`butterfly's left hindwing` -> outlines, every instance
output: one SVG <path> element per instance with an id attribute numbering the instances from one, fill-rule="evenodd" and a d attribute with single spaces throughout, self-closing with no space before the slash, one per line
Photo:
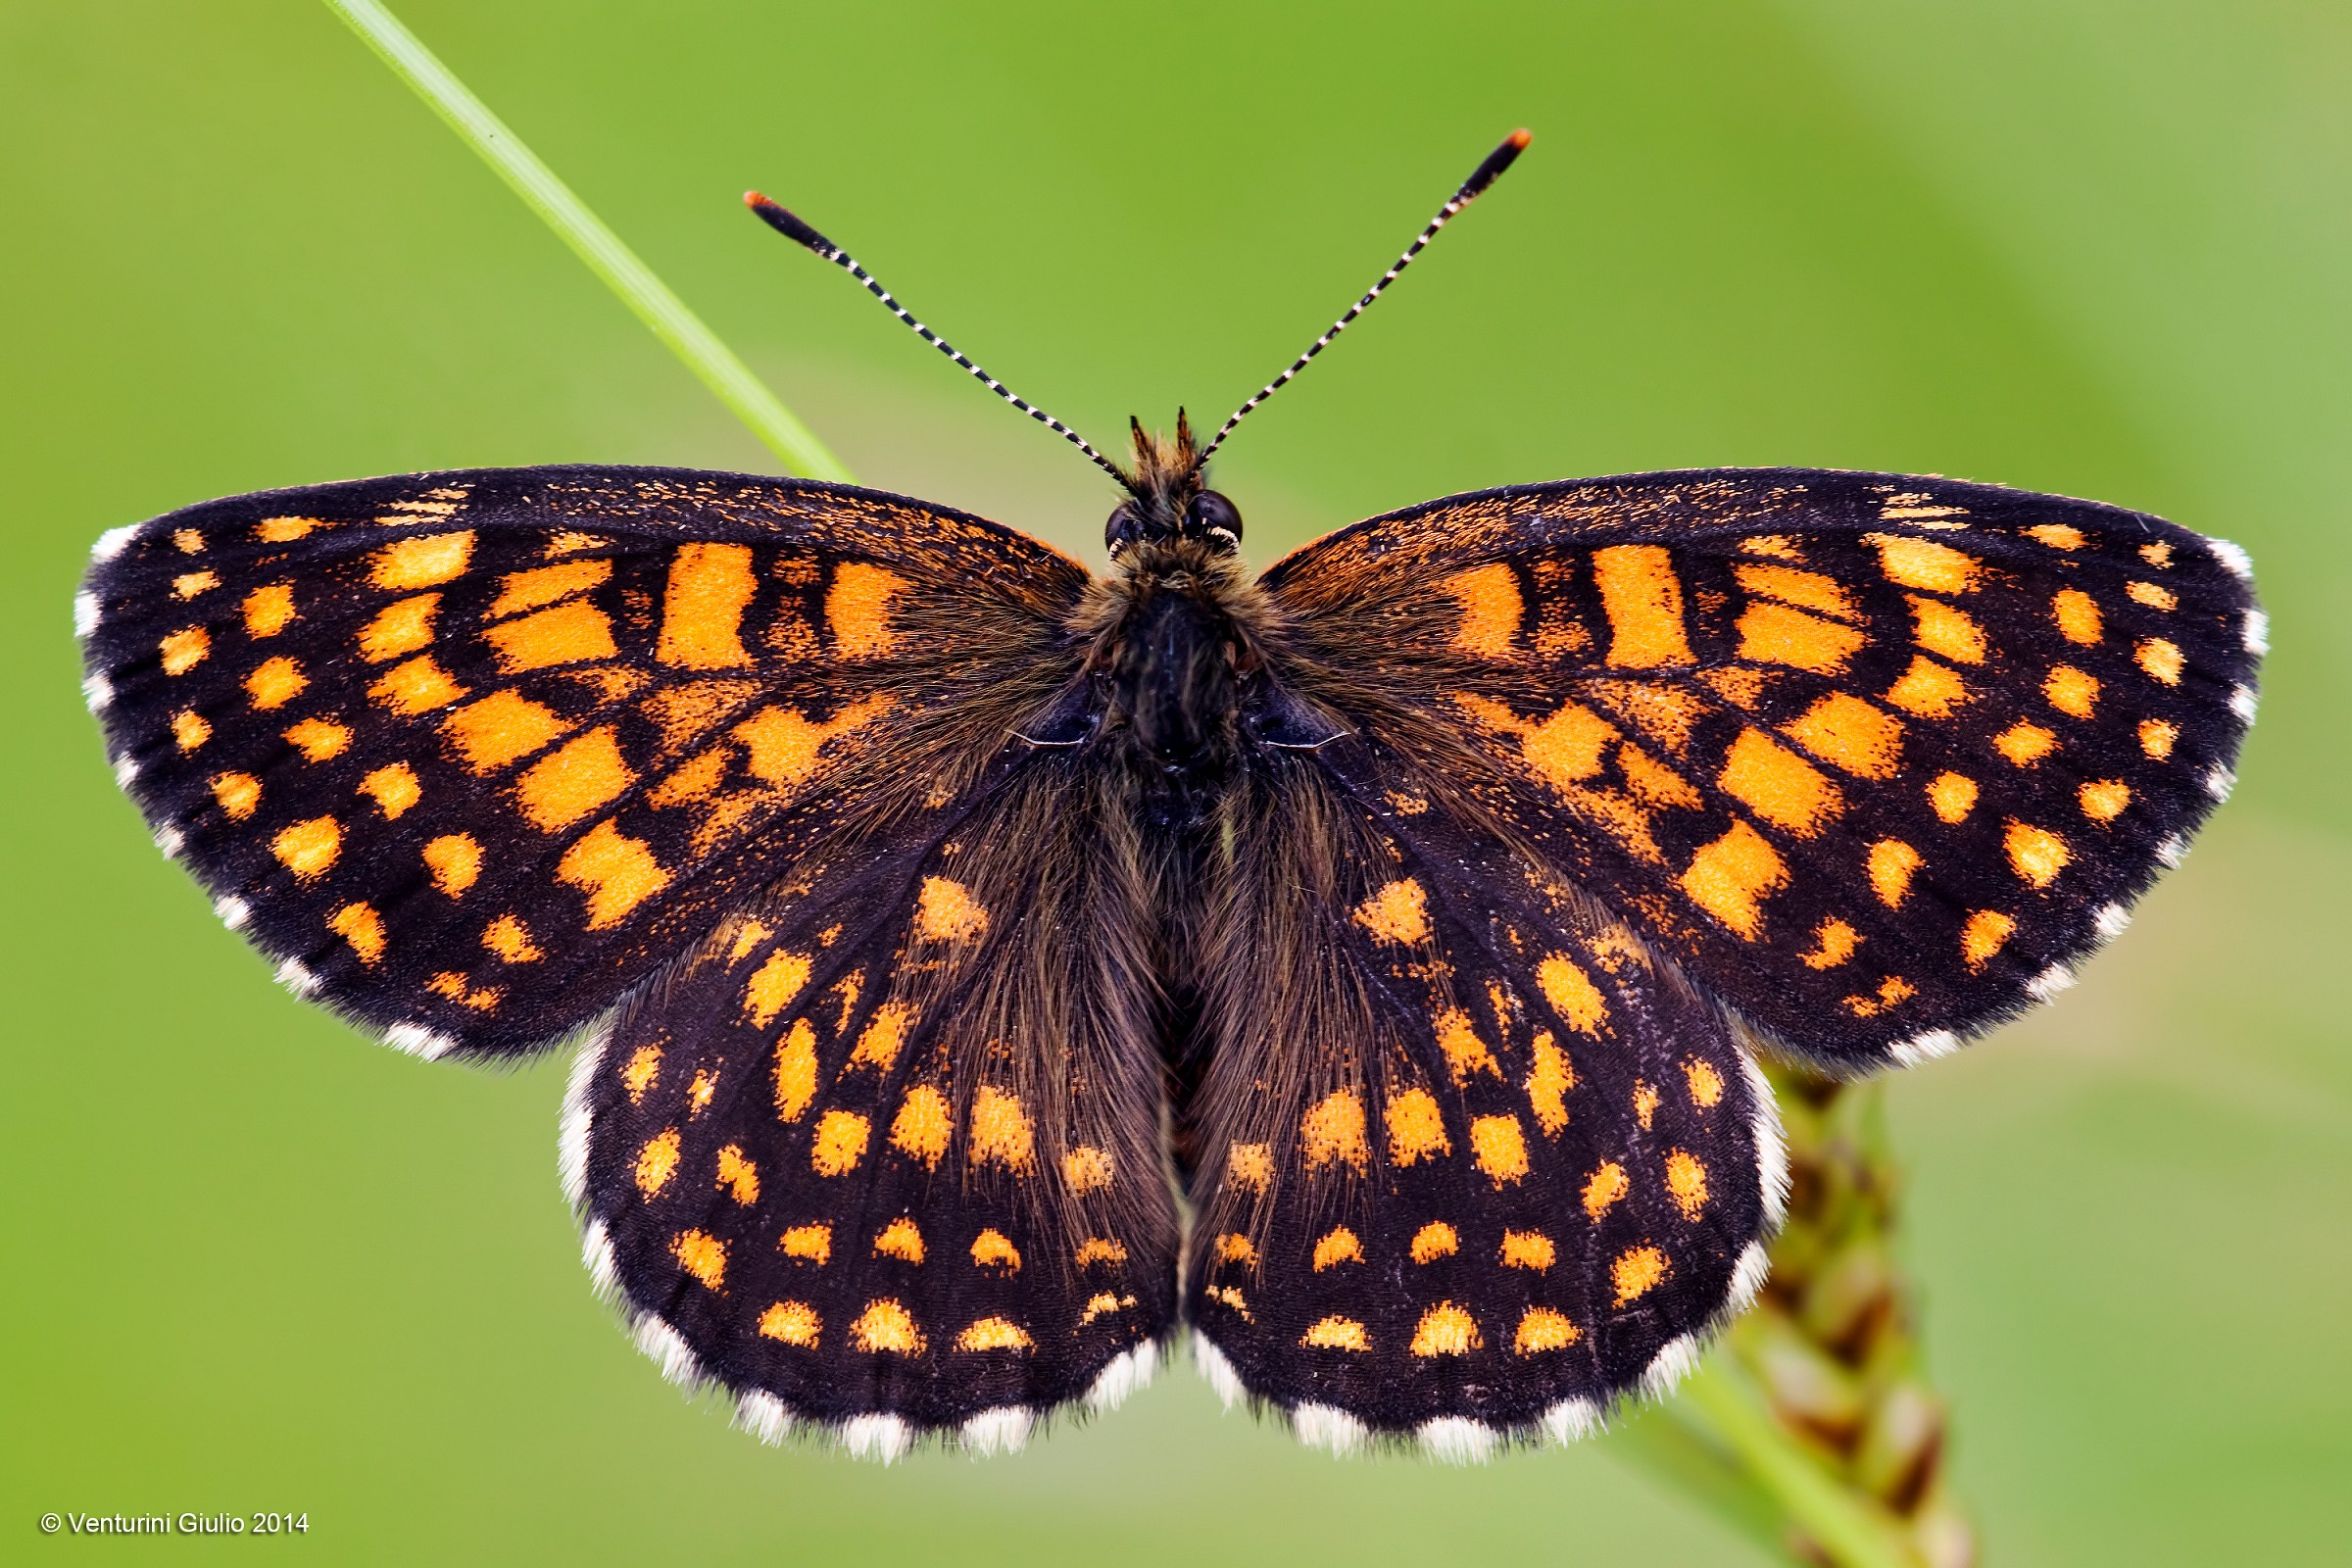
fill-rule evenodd
<path id="1" fill-rule="evenodd" d="M 1123 869 L 1136 858 L 1118 813 L 1103 811 L 1076 759 L 1050 755 L 998 783 L 948 820 L 915 824 L 824 860 L 731 917 L 657 989 L 627 1006 L 610 1037 L 582 1054 L 564 1124 L 565 1178 L 583 1214 L 590 1266 L 629 1312 L 638 1341 L 680 1382 L 715 1381 L 736 1398 L 742 1422 L 771 1440 L 796 1423 L 837 1433 L 865 1455 L 889 1458 L 919 1435 L 946 1435 L 981 1451 L 1019 1445 L 1035 1420 L 1073 1400 L 1106 1406 L 1148 1376 L 1173 1321 L 1177 1218 L 1159 1159 L 1158 1066 L 1144 979 L 1131 965 L 1150 914 Z"/>
<path id="2" fill-rule="evenodd" d="M 281 979 L 423 1054 L 518 1052 L 576 1027 L 845 821 L 935 812 L 964 790 L 1023 714 L 1054 694 L 1060 618 L 1086 581 L 1076 564 L 995 524 L 872 492 L 754 477 L 650 469 L 544 468 L 424 474 L 231 498 L 166 515 L 102 540 L 78 606 L 92 706 L 106 727 L 113 762 L 165 847 L 214 892 L 221 914 L 279 961 Z"/>
<path id="3" fill-rule="evenodd" d="M 1745 1304 L 1764 1277 L 1764 1238 L 1778 1219 L 1784 1173 L 1775 1110 L 1729 1020 L 1626 925 L 1518 851 L 1439 816 L 1411 791 L 1365 812 L 1333 784 L 1334 752 L 1395 777 L 1397 758 L 1352 736 L 1312 755 L 1273 756 L 1239 788 L 1227 819 L 1229 892 L 1209 929 L 1203 1020 L 1215 1049 L 1200 1095 L 1179 1111 L 1201 1154 L 1186 1298 L 1211 1378 L 1284 1409 L 1300 1439 L 1341 1448 L 1410 1438 L 1444 1458 L 1477 1457 L 1500 1440 L 1585 1437 L 1620 1397 L 1677 1380 L 1710 1332 Z M 1238 955 L 1280 955 L 1252 967 Z"/>
<path id="4" fill-rule="evenodd" d="M 1263 583 L 1293 619 L 1282 674 L 1293 690 L 1395 750 L 1386 769 L 1335 749 L 1329 760 L 1362 809 L 1415 791 L 1522 844 L 1608 905 L 1745 1018 L 1824 1066 L 1850 1071 L 1936 1054 L 2061 988 L 2225 795 L 2252 710 L 2263 629 L 2242 552 L 2152 517 L 2088 503 L 1936 479 L 1804 470 L 1715 470 L 1530 486 L 1436 502 L 1331 535 L 1273 566 Z M 1426 850 L 1409 817 L 1396 834 Z"/>

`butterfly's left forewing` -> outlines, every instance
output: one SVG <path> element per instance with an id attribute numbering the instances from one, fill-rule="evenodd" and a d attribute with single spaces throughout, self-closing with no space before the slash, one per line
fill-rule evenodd
<path id="1" fill-rule="evenodd" d="M 543 468 L 423 474 L 233 498 L 172 514 L 103 540 L 79 602 L 91 705 L 105 724 L 114 765 L 165 846 L 215 894 L 220 913 L 278 961 L 281 979 L 423 1054 L 517 1052 L 575 1028 L 845 821 L 935 814 L 974 785 L 1014 725 L 1070 674 L 1056 639 L 1086 575 L 1068 560 L 994 524 L 886 495 L 780 480 L 659 469 Z"/>

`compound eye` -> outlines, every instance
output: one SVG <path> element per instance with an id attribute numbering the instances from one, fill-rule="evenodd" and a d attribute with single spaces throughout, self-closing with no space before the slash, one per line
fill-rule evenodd
<path id="1" fill-rule="evenodd" d="M 1187 506 L 1187 522 L 1190 528 L 1212 536 L 1221 536 L 1238 547 L 1243 531 L 1243 521 L 1237 508 L 1223 494 L 1210 490 L 1202 490 Z"/>
<path id="2" fill-rule="evenodd" d="M 1114 560 L 1122 549 L 1136 540 L 1142 532 L 1141 520 L 1132 503 L 1122 503 L 1111 513 L 1106 520 L 1104 533 L 1106 546 Z"/>

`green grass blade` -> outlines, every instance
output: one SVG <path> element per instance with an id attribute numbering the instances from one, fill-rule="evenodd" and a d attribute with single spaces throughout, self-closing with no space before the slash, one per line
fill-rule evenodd
<path id="1" fill-rule="evenodd" d="M 603 221 L 411 32 L 377 0 L 325 1 L 565 242 L 777 457 L 790 474 L 834 482 L 851 482 L 851 473 L 829 450 Z"/>

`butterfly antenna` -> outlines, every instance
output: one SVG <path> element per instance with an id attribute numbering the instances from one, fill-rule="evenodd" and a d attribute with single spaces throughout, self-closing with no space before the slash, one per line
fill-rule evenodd
<path id="1" fill-rule="evenodd" d="M 914 332 L 1016 409 L 1062 436 L 1131 492 L 1133 481 L 1081 436 L 1057 418 L 1028 403 L 918 320 L 850 255 L 786 208 L 756 191 L 745 194 L 746 205 L 772 228 L 823 259 L 841 267 Z"/>
<path id="2" fill-rule="evenodd" d="M 1451 220 L 1505 172 L 1532 140 L 1529 130 L 1517 129 L 1487 157 L 1443 207 L 1397 260 L 1371 288 L 1281 374 L 1242 405 L 1225 422 L 1199 457 L 1203 465 L 1230 433 L 1250 414 L 1301 371 L 1400 276 L 1404 270 Z"/>

